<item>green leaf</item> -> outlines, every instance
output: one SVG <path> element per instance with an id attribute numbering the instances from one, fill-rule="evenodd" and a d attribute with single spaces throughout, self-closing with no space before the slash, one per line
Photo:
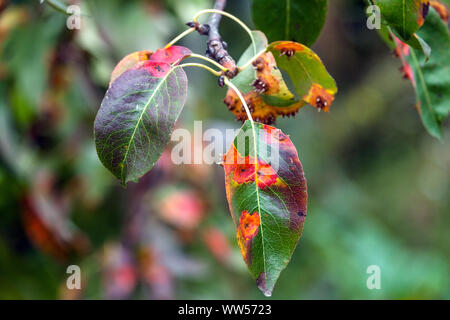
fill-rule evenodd
<path id="1" fill-rule="evenodd" d="M 406 56 L 406 60 L 409 64 L 413 72 L 415 86 L 422 122 L 430 134 L 438 138 L 442 138 L 442 124 L 448 115 L 450 111 L 450 38 L 447 26 L 442 20 L 437 12 L 431 7 L 430 11 L 422 28 L 418 31 L 418 35 L 426 41 L 430 45 L 432 52 L 430 59 L 426 62 L 422 50 L 418 50 L 411 48 L 410 54 Z"/>
<path id="2" fill-rule="evenodd" d="M 179 116 L 186 100 L 187 88 L 187 79 L 183 70 L 179 67 L 171 67 L 168 63 L 149 61 L 144 61 L 141 66 L 126 71 L 112 83 L 103 100 L 95 121 L 94 127 L 95 141 L 98 155 L 103 164 L 125 185 L 129 181 L 135 180 L 149 171 L 160 156 L 169 140 L 175 123 Z"/>
<path id="3" fill-rule="evenodd" d="M 413 35 L 423 24 L 429 4 L 429 0 L 373 0 L 372 2 L 379 7 L 383 18 L 397 35 L 398 34 L 402 41 L 408 41 Z"/>
<path id="4" fill-rule="evenodd" d="M 254 0 L 252 3 L 252 17 L 256 27 L 265 33 L 270 41 L 285 40 L 290 40 L 302 43 L 309 46 L 313 44 L 318 37 L 324 25 L 327 12 L 327 0 Z"/>
<path id="5" fill-rule="evenodd" d="M 241 253 L 252 276 L 256 279 L 258 287 L 266 296 L 270 296 L 281 272 L 287 265 L 301 235 L 307 211 L 307 191 L 306 182 L 301 164 L 296 150 L 289 137 L 276 128 L 258 123 L 246 121 L 238 133 L 233 143 L 224 158 L 224 166 L 226 182 L 226 191 L 231 213 L 237 229 L 237 238 Z"/>
<path id="6" fill-rule="evenodd" d="M 268 47 L 268 51 L 272 52 L 276 60 L 277 65 L 288 74 L 300 99 L 316 107 L 320 110 L 328 111 L 330 106 L 334 99 L 334 96 L 337 91 L 337 87 L 334 80 L 327 71 L 321 60 L 312 50 L 305 46 L 295 42 L 287 41 L 278 41 L 271 43 Z"/>

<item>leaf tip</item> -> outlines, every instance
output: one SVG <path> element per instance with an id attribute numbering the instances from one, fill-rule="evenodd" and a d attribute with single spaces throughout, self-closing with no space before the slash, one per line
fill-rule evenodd
<path id="1" fill-rule="evenodd" d="M 268 297 L 272 297 L 273 285 L 269 288 L 267 286 L 265 272 L 261 272 L 256 281 L 258 287 L 264 295 L 264 296 Z"/>

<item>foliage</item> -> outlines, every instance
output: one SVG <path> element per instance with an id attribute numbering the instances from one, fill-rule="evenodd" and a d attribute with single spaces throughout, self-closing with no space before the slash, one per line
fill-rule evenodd
<path id="1" fill-rule="evenodd" d="M 212 5 L 209 1 L 156 1 L 152 2 L 90 1 L 82 9 L 89 17 L 78 32 L 65 29 L 62 15 L 39 2 L 11 4 L 0 14 L 0 172 L 2 225 L 0 234 L 1 298 L 259 298 L 239 255 L 239 250 L 264 293 L 270 293 L 281 271 L 291 259 L 291 265 L 280 276 L 274 298 L 446 298 L 449 265 L 447 228 L 449 148 L 423 135 L 413 112 L 408 112 L 413 92 L 398 78 L 395 63 L 369 30 L 364 33 L 371 43 L 355 41 L 352 26 L 356 23 L 364 30 L 364 9 L 352 2 L 340 5 L 329 2 L 329 11 L 342 17 L 343 26 L 325 31 L 312 50 L 304 45 L 312 46 L 324 22 L 313 27 L 315 32 L 277 38 L 253 14 L 255 24 L 275 43 L 269 44 L 262 32 L 252 31 L 258 48 L 249 47 L 237 64 L 241 67 L 255 59 L 230 82 L 241 90 L 255 122 L 249 121 L 242 99 L 230 88 L 226 96 L 227 106 L 244 123 L 238 135 L 252 131 L 249 149 L 235 154 L 233 144 L 228 154 L 261 157 L 259 151 L 270 132 L 288 145 L 287 159 L 293 159 L 295 166 L 274 176 L 267 161 L 256 161 L 238 186 L 234 183 L 236 171 L 224 161 L 228 197 L 236 230 L 227 216 L 222 168 L 204 165 L 175 166 L 170 162 L 171 144 L 167 145 L 173 126 L 188 127 L 192 119 L 221 119 L 205 124 L 221 130 L 232 126 L 218 97 L 225 94 L 208 75 L 186 70 L 190 85 L 185 111 L 181 113 L 186 96 L 185 59 L 192 56 L 185 46 L 198 50 L 199 37 L 184 38 L 181 46 L 163 46 L 195 12 Z M 402 56 L 411 68 L 420 102 L 424 95 L 417 83 L 421 71 L 438 120 L 432 129 L 421 111 L 425 126 L 435 135 L 444 136 L 448 104 L 446 79 L 448 31 L 434 9 L 430 9 L 423 26 L 414 31 L 432 49 L 428 62 L 421 49 L 409 49 L 410 54 Z M 224 22 L 222 31 L 232 54 L 238 56 L 248 45 L 248 36 Z M 82 290 L 76 292 L 65 289 L 66 268 L 70 264 L 80 264 L 83 276 Z M 380 264 L 382 271 L 382 290 L 369 291 L 365 285 L 367 265 Z M 281 130 L 261 124 L 275 121 L 276 117 L 296 114 L 307 102 L 317 108 L 304 108 L 295 120 L 276 119 Z M 229 1 L 229 11 L 248 21 L 240 1 Z M 306 212 L 306 186 L 302 167 L 308 178 L 308 221 L 296 250 Z M 99 159 L 124 183 L 141 179 L 123 189 L 103 167 Z M 167 52 L 180 47 L 183 54 L 165 62 Z M 304 62 L 314 72 L 312 80 L 299 71 Z M 167 101 L 175 98 L 174 104 L 163 103 L 159 113 L 155 112 L 158 100 Z M 313 110 L 327 110 L 333 101 L 330 113 L 317 115 Z M 300 192 L 286 192 L 285 185 L 298 188 Z M 329 73 L 333 74 L 341 90 L 335 98 L 337 87 Z M 102 137 L 117 133 L 109 144 Z M 300 147 L 301 165 L 293 144 Z M 388 35 L 402 37 L 393 27 Z M 411 52 L 415 53 L 418 63 L 415 69 Z M 406 45 L 388 40 L 402 50 Z M 285 202 L 287 210 L 272 204 Z M 203 143 L 190 141 L 200 149 Z M 261 86 L 261 79 L 271 85 Z M 139 93 L 130 90 L 138 85 Z"/>

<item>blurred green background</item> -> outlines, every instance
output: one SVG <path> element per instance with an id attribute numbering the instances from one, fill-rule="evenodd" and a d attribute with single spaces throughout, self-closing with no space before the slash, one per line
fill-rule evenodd
<path id="1" fill-rule="evenodd" d="M 108 84 L 110 72 L 121 57 L 133 51 L 160 48 L 186 28 L 184 24 L 199 10 L 213 7 L 210 0 L 81 1 L 83 16 L 81 30 L 68 30 L 64 15 L 36 1 L 0 1 L 0 299 L 7 299 L 260 299 L 264 298 L 249 275 L 236 244 L 234 227 L 225 198 L 223 170 L 219 165 L 172 165 L 168 149 L 154 169 L 136 184 L 132 182 L 126 190 L 99 162 L 93 142 L 93 121 Z M 306 106 L 294 118 L 277 119 L 277 126 L 290 136 L 297 148 L 308 180 L 309 209 L 304 231 L 290 263 L 281 276 L 272 296 L 276 299 L 450 299 L 450 147 L 448 121 L 445 129 L 445 139 L 441 142 L 426 134 L 415 108 L 415 95 L 412 87 L 399 70 L 401 64 L 373 31 L 367 30 L 363 1 L 330 1 L 326 26 L 314 48 L 337 81 L 339 92 L 329 114 L 319 113 Z M 189 95 L 178 127 L 192 129 L 194 120 L 203 120 L 203 128 L 239 128 L 223 102 L 226 90 L 219 87 L 215 78 L 203 70 L 188 69 Z M 223 18 L 221 33 L 236 60 L 249 44 L 248 36 L 233 22 Z M 226 9 L 252 26 L 248 1 L 229 0 Z M 82 290 L 68 290 L 66 267 L 72 264 L 81 266 Z M 378 265 L 381 270 L 381 290 L 369 290 L 366 285 L 369 265 Z M 193 33 L 179 43 L 204 54 L 206 38 Z"/>

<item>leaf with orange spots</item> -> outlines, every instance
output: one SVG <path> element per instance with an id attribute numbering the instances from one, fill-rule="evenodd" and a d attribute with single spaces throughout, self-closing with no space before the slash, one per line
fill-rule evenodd
<path id="1" fill-rule="evenodd" d="M 335 82 L 326 69 L 319 57 L 309 48 L 301 44 L 290 41 L 279 41 L 271 43 L 268 47 L 268 51 L 272 52 L 279 68 L 283 69 L 289 76 L 295 88 L 296 93 L 300 99 L 323 111 L 328 111 L 337 91 L 337 87 Z"/>
<path id="2" fill-rule="evenodd" d="M 226 188 L 227 197 L 233 219 L 236 226 L 238 244 L 245 262 L 252 276 L 256 279 L 258 287 L 266 296 L 270 296 L 281 272 L 287 265 L 301 235 L 307 210 L 307 195 L 306 182 L 301 164 L 296 150 L 289 137 L 280 130 L 270 126 L 246 121 L 236 136 L 232 145 L 224 157 L 223 165 L 225 170 Z"/>
<path id="3" fill-rule="evenodd" d="M 243 70 L 235 77 L 231 81 L 240 90 L 249 106 L 254 119 L 258 122 L 269 124 L 273 123 L 278 116 L 288 116 L 295 115 L 299 109 L 306 104 L 297 99 L 287 86 L 279 69 L 276 64 L 273 54 L 269 52 L 264 52 L 253 63 L 253 65 Z M 267 46 L 267 40 L 264 34 L 259 31 L 252 31 L 256 45 L 256 49 L 251 45 L 244 53 L 239 60 L 237 65 L 242 66 L 258 52 L 264 50 Z M 247 120 L 247 115 L 243 107 L 241 102 L 234 91 L 229 89 L 225 101 L 229 110 L 235 114 L 237 120 L 243 121 Z"/>

